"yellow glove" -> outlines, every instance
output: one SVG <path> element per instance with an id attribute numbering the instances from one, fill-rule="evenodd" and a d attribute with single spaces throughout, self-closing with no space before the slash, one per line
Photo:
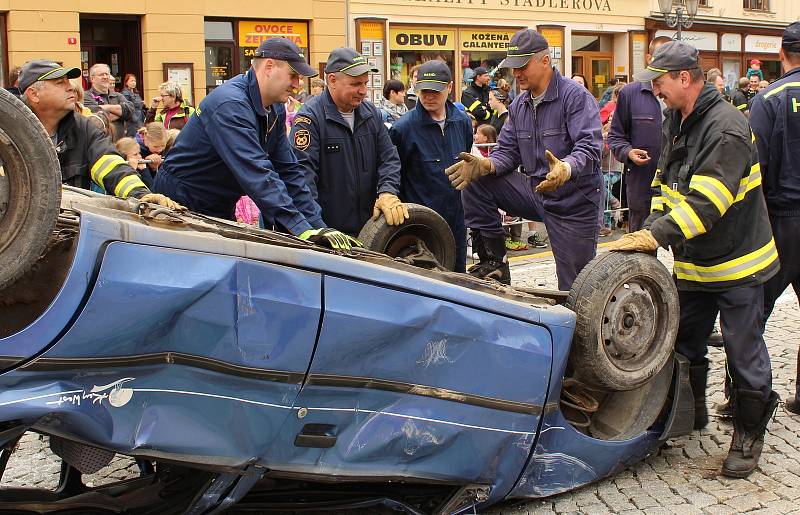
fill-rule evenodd
<path id="1" fill-rule="evenodd" d="M 444 171 L 453 187 L 458 190 L 463 190 L 473 181 L 478 179 L 493 172 L 493 166 L 490 159 L 479 157 L 462 151 L 459 155 L 460 161 L 445 169 Z"/>
<path id="2" fill-rule="evenodd" d="M 644 229 L 631 233 L 625 234 L 617 240 L 611 243 L 607 248 L 611 251 L 631 251 L 651 253 L 657 249 L 659 245 L 657 241 L 652 235 L 650 230 Z"/>
<path id="3" fill-rule="evenodd" d="M 554 156 L 548 149 L 544 151 L 548 161 L 550 170 L 545 180 L 538 184 L 535 189 L 536 193 L 549 192 L 553 192 L 565 183 L 571 176 L 571 172 L 568 165 Z"/>
<path id="4" fill-rule="evenodd" d="M 174 210 L 179 211 L 188 211 L 188 209 L 180 204 L 174 201 L 168 197 L 162 194 L 154 193 L 149 193 L 142 196 L 139 200 L 143 202 L 155 204 Z"/>
<path id="5" fill-rule="evenodd" d="M 376 220 L 383 214 L 388 224 L 392 226 L 401 224 L 409 218 L 408 209 L 400 200 L 396 195 L 389 193 L 381 193 L 376 200 L 373 211 L 372 219 Z"/>
<path id="6" fill-rule="evenodd" d="M 334 250 L 350 251 L 352 247 L 363 247 L 363 244 L 358 240 L 337 230 L 330 228 L 315 229 L 307 230 L 298 236 L 302 240 L 325 246 Z"/>

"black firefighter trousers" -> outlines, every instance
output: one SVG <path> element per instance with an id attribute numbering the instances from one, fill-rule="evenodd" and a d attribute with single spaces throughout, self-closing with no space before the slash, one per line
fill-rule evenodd
<path id="1" fill-rule="evenodd" d="M 735 388 L 761 391 L 765 401 L 772 390 L 772 375 L 770 358 L 763 337 L 761 326 L 763 315 L 763 285 L 742 287 L 718 292 L 679 291 L 680 311 L 680 320 L 675 350 L 686 357 L 693 366 L 704 363 L 707 353 L 707 339 L 714 325 L 718 312 L 721 320 L 721 331 L 724 336 L 724 345 L 727 361 L 727 372 Z"/>

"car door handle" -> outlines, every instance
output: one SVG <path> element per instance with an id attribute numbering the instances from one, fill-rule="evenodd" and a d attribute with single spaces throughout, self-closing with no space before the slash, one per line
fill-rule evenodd
<path id="1" fill-rule="evenodd" d="M 335 432 L 336 426 L 328 424 L 306 424 L 296 438 L 293 444 L 298 447 L 325 448 L 329 448 L 335 445 L 337 438 Z"/>

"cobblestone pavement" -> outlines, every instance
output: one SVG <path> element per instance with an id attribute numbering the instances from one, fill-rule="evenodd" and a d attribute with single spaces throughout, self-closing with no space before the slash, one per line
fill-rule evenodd
<path id="1" fill-rule="evenodd" d="M 544 500 L 506 503 L 491 510 L 491 515 L 554 513 L 573 513 L 722 514 L 745 512 L 764 513 L 800 513 L 800 418 L 789 414 L 780 407 L 770 427 L 759 469 L 746 480 L 731 480 L 718 475 L 730 442 L 732 425 L 714 419 L 705 430 L 669 442 L 661 452 L 613 477 L 575 491 Z M 800 319 L 800 310 L 793 292 L 788 291 L 779 301 L 768 325 L 766 335 L 774 372 L 774 387 L 783 398 L 793 393 Z M 19 451 L 13 455 L 1 486 L 34 486 L 53 489 L 56 485 L 61 461 L 50 452 L 47 439 L 28 433 L 21 442 Z M 530 287 L 556 287 L 555 268 L 552 258 L 541 256 L 522 257 L 512 263 L 513 284 Z M 118 457 L 107 467 L 86 479 L 88 483 L 95 485 L 136 475 L 136 465 L 128 458 Z M 712 363 L 709 381 L 710 406 L 722 403 L 723 352 L 711 348 L 709 357 Z M 671 266 L 669 255 L 663 252 L 658 256 L 667 266 Z"/>

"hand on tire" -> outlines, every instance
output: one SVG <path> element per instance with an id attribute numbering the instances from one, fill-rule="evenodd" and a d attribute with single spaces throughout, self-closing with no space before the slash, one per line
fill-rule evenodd
<path id="1" fill-rule="evenodd" d="M 314 229 L 308 230 L 299 235 L 300 239 L 325 246 L 334 250 L 340 250 L 349 251 L 353 247 L 363 247 L 363 244 L 358 240 L 335 229 L 329 228 L 323 228 L 321 229 Z"/>
<path id="2" fill-rule="evenodd" d="M 458 190 L 463 190 L 473 181 L 477 180 L 483 176 L 490 174 L 493 170 L 492 162 L 487 158 L 478 157 L 469 153 L 461 152 L 459 155 L 459 161 L 444 170 L 452 186 Z"/>
<path id="3" fill-rule="evenodd" d="M 142 196 L 139 200 L 143 202 L 155 204 L 177 211 L 184 212 L 189 210 L 180 204 L 174 201 L 168 197 L 162 194 L 154 193 L 149 193 Z"/>
<path id="4" fill-rule="evenodd" d="M 657 249 L 659 245 L 657 241 L 649 230 L 644 229 L 635 232 L 626 234 L 610 244 L 607 248 L 611 251 L 630 251 L 651 253 Z"/>
<path id="5" fill-rule="evenodd" d="M 373 215 L 372 219 L 377 220 L 383 213 L 388 225 L 393 226 L 403 224 L 409 217 L 409 213 L 407 208 L 396 195 L 389 193 L 381 193 L 376 200 L 373 211 Z"/>
<path id="6" fill-rule="evenodd" d="M 536 186 L 535 191 L 538 193 L 555 191 L 567 181 L 571 176 L 571 171 L 569 166 L 563 161 L 555 157 L 549 150 L 545 150 L 545 154 L 548 161 L 550 170 L 545 179 Z"/>

